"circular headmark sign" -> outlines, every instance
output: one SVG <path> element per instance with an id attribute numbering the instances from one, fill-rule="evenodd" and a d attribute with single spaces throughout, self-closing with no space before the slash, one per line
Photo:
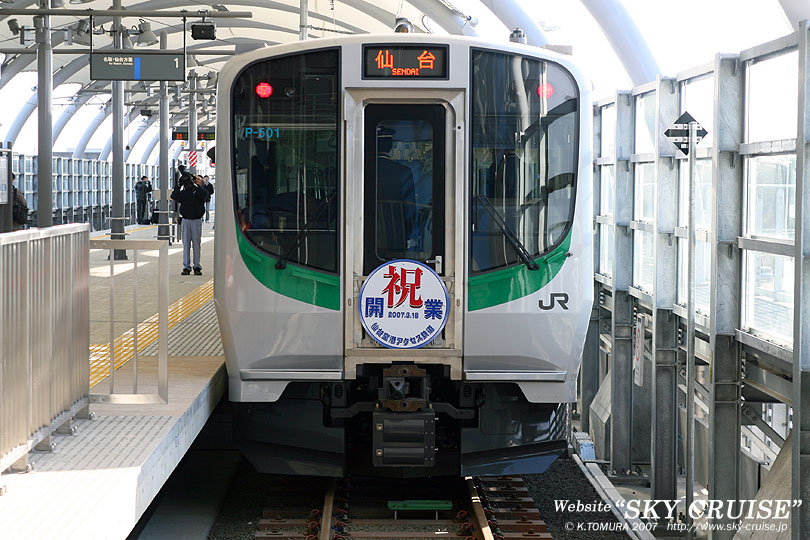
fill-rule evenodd
<path id="1" fill-rule="evenodd" d="M 431 342 L 443 330 L 448 318 L 448 294 L 444 283 L 432 268 L 420 262 L 402 259 L 387 262 L 372 271 L 364 283 L 360 293 L 358 308 L 361 321 L 367 333 L 380 344 L 389 348 L 419 348 Z"/>

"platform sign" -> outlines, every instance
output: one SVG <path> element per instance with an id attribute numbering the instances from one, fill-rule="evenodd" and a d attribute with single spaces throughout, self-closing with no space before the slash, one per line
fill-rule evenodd
<path id="1" fill-rule="evenodd" d="M 167 81 L 185 81 L 185 60 L 183 54 L 145 54 L 141 55 L 135 54 L 112 54 L 100 52 L 95 52 L 90 55 L 90 80 Z"/>
<path id="2" fill-rule="evenodd" d="M 448 45 L 433 45 L 425 44 L 413 45 L 391 44 L 363 45 L 363 71 L 362 75 L 364 79 L 448 79 Z"/>
<path id="3" fill-rule="evenodd" d="M 369 336 L 385 347 L 395 349 L 409 349 L 422 347 L 430 343 L 440 334 L 448 319 L 449 302 L 447 290 L 442 280 L 432 268 L 423 263 L 411 260 L 403 259 L 387 262 L 375 269 L 365 281 L 359 295 L 358 308 L 361 322 Z"/>
<path id="4" fill-rule="evenodd" d="M 663 134 L 687 156 L 689 152 L 689 124 L 696 121 L 688 112 L 684 112 Z M 695 145 L 697 145 L 708 133 L 699 123 L 697 129 Z"/>

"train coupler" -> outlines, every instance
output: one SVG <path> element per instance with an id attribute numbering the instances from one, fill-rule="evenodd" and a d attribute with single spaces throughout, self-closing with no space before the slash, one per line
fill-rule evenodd
<path id="1" fill-rule="evenodd" d="M 400 413 L 382 412 L 374 411 L 373 416 L 373 451 L 372 462 L 375 467 L 433 467 L 435 460 L 435 430 L 436 418 L 434 412 L 418 412 Z"/>

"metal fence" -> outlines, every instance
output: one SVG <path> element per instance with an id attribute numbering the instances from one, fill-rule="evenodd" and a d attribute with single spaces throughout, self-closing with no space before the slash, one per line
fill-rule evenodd
<path id="1" fill-rule="evenodd" d="M 47 449 L 50 445 L 50 437 L 56 430 L 69 433 L 71 418 L 88 414 L 89 370 L 88 358 L 89 342 L 89 226 L 85 224 L 70 224 L 42 230 L 36 229 L 0 234 L 0 365 L 0 472 L 10 468 L 25 467 L 28 451 L 38 447 Z"/>

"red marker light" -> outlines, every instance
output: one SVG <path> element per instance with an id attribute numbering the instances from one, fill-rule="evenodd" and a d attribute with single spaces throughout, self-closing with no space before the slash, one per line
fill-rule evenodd
<path id="1" fill-rule="evenodd" d="M 538 96 L 544 98 L 548 98 L 554 95 L 554 88 L 551 84 L 547 83 L 541 83 L 537 89 Z"/>
<path id="2" fill-rule="evenodd" d="M 269 83 L 265 82 L 261 82 L 255 87 L 255 91 L 257 95 L 261 98 L 267 98 L 271 96 L 273 92 L 273 87 Z"/>

